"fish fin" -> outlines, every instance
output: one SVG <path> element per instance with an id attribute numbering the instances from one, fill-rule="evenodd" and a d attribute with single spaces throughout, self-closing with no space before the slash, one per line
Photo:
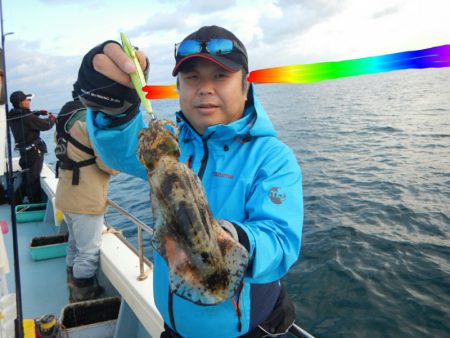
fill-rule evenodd
<path id="1" fill-rule="evenodd" d="M 230 234 L 221 228 L 218 228 L 218 233 L 217 238 L 218 244 L 224 258 L 225 264 L 229 272 L 229 279 L 228 286 L 225 293 L 227 298 L 234 296 L 242 282 L 249 263 L 249 254 L 246 248 L 232 237 Z"/>
<path id="2" fill-rule="evenodd" d="M 246 271 L 248 263 L 248 252 L 242 245 L 220 229 L 217 239 L 224 261 L 224 270 L 217 267 L 212 268 L 210 274 L 206 276 L 199 276 L 195 269 L 186 269 L 186 266 L 174 266 L 171 270 L 170 280 L 171 288 L 176 295 L 187 300 L 200 305 L 214 305 L 222 302 L 234 296 L 238 289 L 242 281 Z M 183 260 L 188 261 L 188 258 L 184 252 Z"/>
<path id="3" fill-rule="evenodd" d="M 219 298 L 214 294 L 210 292 L 203 286 L 198 283 L 194 283 L 187 281 L 185 277 L 181 277 L 175 272 L 171 270 L 170 277 L 170 286 L 173 291 L 176 295 L 180 297 L 196 304 L 205 306 L 210 305 L 214 305 L 222 302 L 224 299 Z"/>
<path id="4" fill-rule="evenodd" d="M 166 258 L 166 254 L 165 247 L 164 247 L 162 239 L 166 237 L 168 232 L 167 227 L 165 227 L 161 221 L 161 217 L 157 217 L 156 219 L 156 223 L 154 227 L 154 232 L 150 242 L 151 246 L 157 251 L 165 258 Z"/>
<path id="5" fill-rule="evenodd" d="M 160 253 L 163 252 L 163 255 L 169 267 L 170 273 L 170 287 L 176 295 L 180 297 L 195 303 L 204 305 L 211 304 L 215 304 L 221 301 L 221 300 L 215 298 L 201 283 L 201 279 L 197 270 L 192 264 L 191 260 L 187 253 L 178 242 L 172 239 L 167 231 L 164 235 L 164 248 L 160 248 Z M 163 233 L 161 230 L 160 235 Z"/>
<path id="6" fill-rule="evenodd" d="M 155 193 L 151 192 L 150 195 L 150 200 L 152 216 L 154 226 L 155 228 L 160 220 L 161 222 L 161 213 L 158 201 L 155 195 Z"/>

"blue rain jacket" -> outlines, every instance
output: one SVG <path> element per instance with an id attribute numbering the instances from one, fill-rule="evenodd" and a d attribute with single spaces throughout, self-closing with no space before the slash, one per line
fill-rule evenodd
<path id="1" fill-rule="evenodd" d="M 292 151 L 278 139 L 269 118 L 257 99 L 252 85 L 249 92 L 249 102 L 242 118 L 227 125 L 222 124 L 211 126 L 201 135 L 191 128 L 181 112 L 177 112 L 177 121 L 180 129 L 179 142 L 181 150 L 180 161 L 187 163 L 201 178 L 212 213 L 216 219 L 226 219 L 245 232 L 248 239 L 246 244 L 251 257 L 242 288 L 234 298 L 240 309 L 240 317 L 231 299 L 220 304 L 211 306 L 200 306 L 169 293 L 169 273 L 167 264 L 159 254 L 154 254 L 154 294 L 155 302 L 166 324 L 184 337 L 236 337 L 244 334 L 258 325 L 271 313 L 280 291 L 279 279 L 283 277 L 298 258 L 301 244 L 303 217 L 303 203 L 301 170 Z M 114 169 L 147 179 L 146 173 L 136 156 L 137 132 L 144 124 L 141 114 L 126 125 L 112 130 L 102 126 L 102 120 L 91 111 L 88 114 L 88 131 L 95 148 L 106 165 Z"/>

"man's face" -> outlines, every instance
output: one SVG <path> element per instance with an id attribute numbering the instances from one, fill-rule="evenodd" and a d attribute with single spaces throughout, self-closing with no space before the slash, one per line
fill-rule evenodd
<path id="1" fill-rule="evenodd" d="M 30 100 L 28 99 L 26 99 L 20 102 L 20 107 L 25 109 L 29 109 L 30 107 Z"/>
<path id="2" fill-rule="evenodd" d="M 235 72 L 230 72 L 210 61 L 199 58 L 193 60 L 180 71 L 179 76 L 179 95 L 180 107 L 184 115 L 198 133 L 203 134 L 207 127 L 218 124 L 227 124 L 242 117 L 245 103 L 247 96 L 247 86 L 243 89 L 242 78 L 242 70 Z"/>

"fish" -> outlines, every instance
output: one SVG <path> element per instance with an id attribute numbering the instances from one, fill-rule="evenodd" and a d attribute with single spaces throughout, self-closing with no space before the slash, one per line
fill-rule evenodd
<path id="1" fill-rule="evenodd" d="M 138 137 L 138 158 L 147 170 L 153 214 L 156 219 L 155 230 L 151 243 L 168 264 L 171 291 L 180 297 L 200 305 L 211 305 L 218 304 L 234 296 L 241 285 L 249 262 L 248 251 L 226 231 L 220 225 L 219 221 L 212 215 L 204 189 L 198 176 L 185 164 L 178 161 L 180 150 L 178 142 L 178 127 L 172 121 L 155 119 L 149 122 L 149 126 L 140 131 Z"/>

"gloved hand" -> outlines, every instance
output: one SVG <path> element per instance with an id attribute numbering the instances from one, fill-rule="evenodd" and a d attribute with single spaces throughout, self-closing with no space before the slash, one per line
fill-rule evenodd
<path id="1" fill-rule="evenodd" d="M 237 231 L 235 227 L 232 223 L 228 221 L 223 219 L 219 219 L 218 222 L 221 227 L 229 234 L 231 235 L 234 240 L 239 241 L 239 239 Z"/>
<path id="2" fill-rule="evenodd" d="M 107 115 L 107 118 L 111 120 L 111 126 L 125 123 L 136 115 L 140 102 L 138 95 L 132 86 L 129 74 L 135 70 L 134 66 L 122 50 L 120 44 L 114 41 L 107 41 L 102 44 L 91 49 L 84 57 L 81 64 L 78 75 L 78 79 L 74 85 L 74 91 L 79 97 L 83 104 L 95 111 L 99 111 Z M 128 118 L 122 118 L 125 114 Z M 115 68 L 110 66 L 115 64 Z M 149 62 L 145 62 L 147 66 Z"/>
<path id="3" fill-rule="evenodd" d="M 44 116 L 48 115 L 48 111 L 44 110 L 37 110 L 32 112 L 34 113 L 34 114 L 38 116 Z"/>
<path id="4" fill-rule="evenodd" d="M 56 117 L 51 113 L 47 112 L 48 118 L 51 122 L 52 124 L 55 123 L 56 119 Z"/>

